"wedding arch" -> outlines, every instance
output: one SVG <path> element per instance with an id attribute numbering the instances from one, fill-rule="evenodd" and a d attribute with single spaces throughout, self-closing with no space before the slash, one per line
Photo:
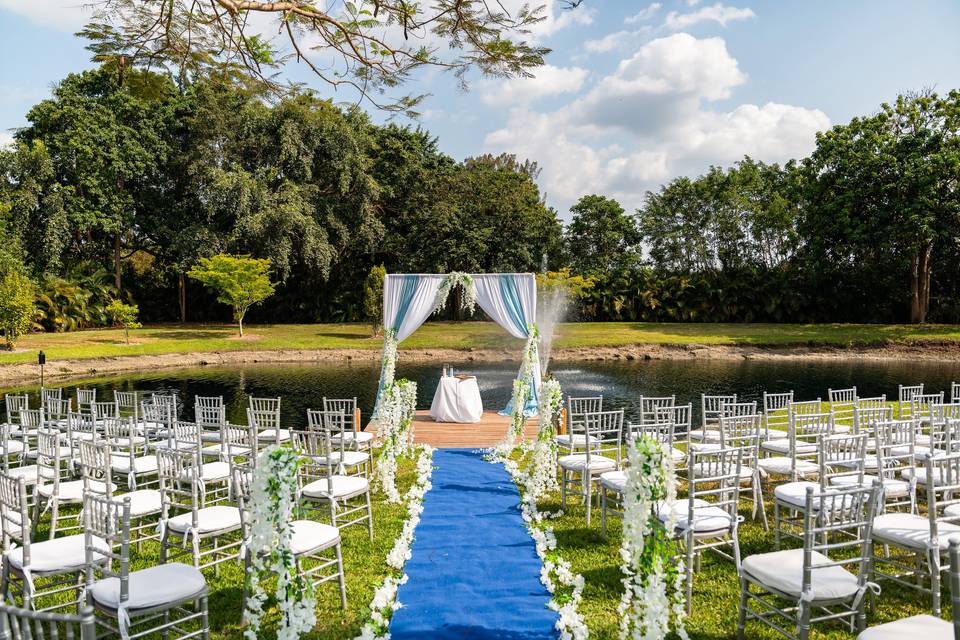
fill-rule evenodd
<path id="1" fill-rule="evenodd" d="M 536 281 L 533 273 L 470 274 L 454 272 L 447 274 L 387 274 L 384 282 L 383 311 L 384 342 L 381 371 L 376 403 L 373 415 L 378 417 L 383 390 L 393 384 L 398 345 L 417 330 L 433 313 L 444 308 L 450 293 L 457 285 L 463 288 L 462 307 L 471 311 L 476 304 L 492 319 L 514 337 L 526 339 L 521 366 L 517 378 L 529 380 L 527 400 L 523 412 L 526 417 L 537 412 L 538 394 L 541 381 L 541 367 L 539 359 L 539 335 L 536 324 Z M 508 416 L 513 412 L 512 399 L 500 413 Z"/>

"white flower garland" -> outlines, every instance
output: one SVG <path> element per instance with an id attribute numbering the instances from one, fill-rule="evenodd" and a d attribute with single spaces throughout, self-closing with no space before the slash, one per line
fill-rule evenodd
<path id="1" fill-rule="evenodd" d="M 522 358 L 519 376 L 513 381 L 513 389 L 511 413 L 511 421 L 505 439 L 497 448 L 499 455 L 505 458 L 517 444 L 524 442 L 524 426 L 526 421 L 525 410 L 527 401 L 531 394 L 531 387 L 534 383 L 533 378 L 534 364 L 538 357 L 539 331 L 536 324 L 528 325 L 528 335 Z"/>
<path id="2" fill-rule="evenodd" d="M 375 412 L 374 419 L 378 419 L 383 411 L 383 394 L 393 385 L 395 377 L 395 371 L 398 354 L 398 348 L 397 333 L 395 329 L 386 328 L 384 331 L 384 340 L 382 360 L 381 380 L 383 385 L 379 404 L 375 408 Z"/>
<path id="3" fill-rule="evenodd" d="M 684 572 L 682 555 L 675 553 L 676 543 L 672 536 L 677 520 L 675 509 L 670 508 L 667 523 L 661 523 L 655 514 L 657 502 L 673 505 L 676 498 L 676 479 L 672 457 L 653 438 L 639 438 L 628 444 L 628 463 L 624 492 L 623 535 L 621 550 L 624 593 L 618 607 L 621 640 L 659 640 L 667 637 L 672 619 L 676 632 L 684 640 L 688 638 L 684 624 L 685 613 Z"/>
<path id="4" fill-rule="evenodd" d="M 259 455 L 251 489 L 250 508 L 251 529 L 245 552 L 250 554 L 252 566 L 246 577 L 250 594 L 245 611 L 246 628 L 243 635 L 250 640 L 259 638 L 264 604 L 268 598 L 260 578 L 266 574 L 277 575 L 276 597 L 281 616 L 277 632 L 277 640 L 295 640 L 316 626 L 316 604 L 313 584 L 298 574 L 295 559 L 290 547 L 294 509 L 296 501 L 299 454 L 294 450 L 273 445 Z"/>
<path id="5" fill-rule="evenodd" d="M 389 387 L 385 388 L 377 421 L 377 436 L 381 446 L 377 467 L 377 480 L 382 491 L 386 494 L 388 503 L 398 503 L 402 500 L 396 485 L 397 459 L 411 451 L 413 436 L 413 424 L 416 408 L 417 386 L 415 382 L 401 379 L 392 383 Z"/>
<path id="6" fill-rule="evenodd" d="M 540 578 L 542 583 L 553 596 L 548 606 L 559 614 L 556 626 L 562 640 L 584 640 L 590 636 L 585 622 L 578 610 L 585 582 L 582 575 L 573 573 L 571 564 L 560 555 L 556 548 L 557 543 L 553 528 L 547 521 L 551 518 L 559 517 L 560 513 L 544 513 L 539 510 L 536 502 L 523 488 L 527 483 L 526 476 L 518 462 L 503 454 L 503 447 L 498 447 L 490 452 L 487 458 L 489 462 L 502 463 L 521 492 L 520 510 L 529 534 L 533 538 L 537 552 L 543 564 Z"/>
<path id="7" fill-rule="evenodd" d="M 387 565 L 395 570 L 395 574 L 387 576 L 381 586 L 376 589 L 370 605 L 371 612 L 369 621 L 365 624 L 356 640 L 375 640 L 381 638 L 389 638 L 389 621 L 394 611 L 398 610 L 401 606 L 396 597 L 399 586 L 407 582 L 407 575 L 401 572 L 406 562 L 410 559 L 415 530 L 419 523 L 423 509 L 423 498 L 431 488 L 432 463 L 433 449 L 427 445 L 421 445 L 416 467 L 416 479 L 406 495 L 407 505 L 407 518 L 400 533 L 387 557 Z"/>
<path id="8" fill-rule="evenodd" d="M 476 306 L 477 300 L 476 288 L 472 277 L 468 274 L 454 271 L 447 274 L 441 283 L 435 298 L 433 313 L 443 310 L 446 306 L 450 292 L 458 285 L 462 288 L 463 292 L 460 308 L 470 314 L 472 314 Z"/>
<path id="9" fill-rule="evenodd" d="M 556 423 L 559 418 L 562 405 L 562 391 L 558 380 L 551 379 L 543 382 L 540 388 L 538 409 L 539 425 L 537 439 L 532 448 L 523 478 L 524 498 L 534 503 L 551 492 L 559 490 L 555 467 L 555 461 L 557 449 L 556 438 Z"/>

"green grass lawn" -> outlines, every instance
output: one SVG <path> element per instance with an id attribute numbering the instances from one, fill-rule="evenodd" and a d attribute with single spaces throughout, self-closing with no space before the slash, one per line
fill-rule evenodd
<path id="1" fill-rule="evenodd" d="M 0 353 L 0 364 L 35 362 L 37 351 L 44 350 L 50 360 L 73 360 L 120 356 L 252 350 L 312 349 L 347 349 L 380 350 L 382 341 L 371 337 L 369 326 L 360 324 L 291 324 L 249 326 L 246 339 L 236 338 L 236 327 L 225 325 L 157 325 L 131 331 L 131 345 L 124 344 L 123 331 L 113 329 L 58 333 L 35 333 L 21 337 L 16 351 Z M 912 341 L 960 341 L 960 325 L 882 325 L 712 324 L 623 323 L 568 323 L 560 326 L 553 348 L 689 344 L 770 346 L 809 345 L 870 345 Z M 402 349 L 448 348 L 453 349 L 517 348 L 521 341 L 510 337 L 497 325 L 487 322 L 429 322 L 401 345 Z"/>
<path id="2" fill-rule="evenodd" d="M 388 504 L 383 493 L 373 492 L 372 497 L 374 524 L 374 540 L 369 541 L 365 524 L 340 529 L 348 602 L 346 611 L 341 608 L 337 584 L 334 580 L 321 586 L 317 594 L 317 624 L 313 631 L 303 637 L 313 640 L 339 640 L 356 637 L 370 616 L 369 605 L 375 590 L 388 574 L 386 556 L 392 548 L 408 514 L 405 504 Z M 217 567 L 203 570 L 209 586 L 209 610 L 212 639 L 217 640 L 239 640 L 243 633 L 241 619 L 244 572 L 242 560 L 224 562 Z M 160 544 L 156 541 L 149 541 L 142 544 L 142 550 L 131 547 L 132 570 L 159 564 Z M 401 459 L 398 469 L 397 488 L 404 495 L 415 479 L 415 459 Z M 266 605 L 260 638 L 275 638 L 275 625 L 279 618 L 279 613 L 272 599 Z M 49 520 L 44 518 L 34 537 L 35 541 L 46 540 Z M 275 579 L 269 579 L 267 590 L 274 589 Z M 189 556 L 173 559 L 189 563 Z M 39 606 L 47 606 L 51 601 L 41 601 Z"/>

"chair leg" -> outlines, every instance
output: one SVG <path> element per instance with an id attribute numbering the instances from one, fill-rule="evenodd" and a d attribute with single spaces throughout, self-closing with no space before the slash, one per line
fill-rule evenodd
<path id="1" fill-rule="evenodd" d="M 774 532 L 775 536 L 775 549 L 778 550 L 780 549 L 781 541 L 781 521 L 779 504 L 775 500 L 774 505 L 774 514 L 775 528 Z"/>
<path id="2" fill-rule="evenodd" d="M 798 640 L 809 640 L 810 625 L 811 609 L 810 605 L 802 601 L 801 600 L 798 610 L 798 619 L 797 636 Z"/>
<path id="3" fill-rule="evenodd" d="M 51 497 L 52 504 L 50 509 L 51 513 L 51 517 L 49 539 L 53 540 L 56 535 L 59 516 L 59 500 L 53 497 Z"/>
<path id="4" fill-rule="evenodd" d="M 202 612 L 203 638 L 206 640 L 210 640 L 210 626 L 209 622 L 208 599 L 207 597 L 203 597 L 200 604 Z"/>
<path id="5" fill-rule="evenodd" d="M 746 579 L 741 577 L 740 580 L 740 597 L 738 611 L 738 623 L 736 636 L 738 640 L 743 640 L 744 636 L 746 618 L 747 594 L 748 585 Z"/>
<path id="6" fill-rule="evenodd" d="M 373 529 L 373 522 L 371 500 L 369 491 L 365 494 L 366 498 L 366 505 L 368 516 L 367 515 L 368 523 L 368 535 L 370 540 L 372 541 L 374 536 Z"/>
<path id="7" fill-rule="evenodd" d="M 930 572 L 931 582 L 933 616 L 939 617 L 941 613 L 940 575 L 940 560 L 939 549 L 930 549 L 928 552 L 928 567 Z"/>
<path id="8" fill-rule="evenodd" d="M 601 485 L 600 490 L 601 512 L 601 537 L 605 540 L 607 536 L 607 493 L 605 488 Z"/>
<path id="9" fill-rule="evenodd" d="M 589 528 L 591 521 L 592 493 L 591 475 L 587 474 L 582 474 L 581 479 L 583 486 L 583 490 L 586 507 L 586 523 Z"/>
<path id="10" fill-rule="evenodd" d="M 566 507 L 566 487 L 567 479 L 566 470 L 561 469 L 561 507 L 565 509 Z"/>
<path id="11" fill-rule="evenodd" d="M 335 548 L 338 571 L 338 578 L 341 601 L 342 606 L 345 610 L 347 607 L 347 600 L 345 582 L 345 575 L 343 566 L 341 545 L 337 544 Z"/>
<path id="12" fill-rule="evenodd" d="M 693 568 L 695 549 L 694 547 L 695 539 L 692 532 L 688 532 L 686 537 L 687 551 L 686 550 L 687 562 L 685 569 L 686 575 L 686 611 L 689 616 L 692 612 L 692 596 Z"/>

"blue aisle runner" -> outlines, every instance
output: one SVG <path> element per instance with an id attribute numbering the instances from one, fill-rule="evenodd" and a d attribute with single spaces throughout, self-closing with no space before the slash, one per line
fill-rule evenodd
<path id="1" fill-rule="evenodd" d="M 463 449 L 437 449 L 433 457 L 432 489 L 425 496 L 422 518 L 416 530 L 411 558 L 404 568 L 410 580 L 399 589 L 398 599 L 403 606 L 392 618 L 390 632 L 393 640 L 422 639 L 465 639 L 538 640 L 555 638 L 556 613 L 546 607 L 551 596 L 539 579 L 542 565 L 518 509 L 519 494 L 504 467 L 485 462 L 478 451 Z"/>

